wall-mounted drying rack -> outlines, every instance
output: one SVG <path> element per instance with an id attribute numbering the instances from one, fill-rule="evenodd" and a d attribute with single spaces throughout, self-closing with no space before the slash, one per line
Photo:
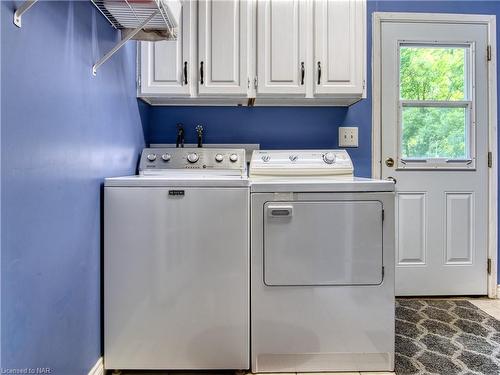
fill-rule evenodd
<path id="1" fill-rule="evenodd" d="M 122 31 L 122 39 L 107 53 L 93 65 L 92 70 L 93 75 L 95 76 L 98 68 L 108 60 L 128 41 L 132 39 L 153 41 L 160 40 L 176 40 L 178 21 L 180 15 L 181 5 L 179 0 L 91 0 L 93 4 L 97 7 L 114 28 Z"/>
<path id="2" fill-rule="evenodd" d="M 128 41 L 132 39 L 151 41 L 164 40 L 177 40 L 177 29 L 181 11 L 181 5 L 180 0 L 91 0 L 92 2 L 116 30 L 121 30 L 122 38 L 114 47 L 93 65 L 92 69 L 92 73 L 95 77 L 98 68 L 108 60 Z M 29 10 L 38 0 L 28 0 L 15 10 L 13 22 L 16 26 L 21 27 L 21 22 L 23 14 Z"/>

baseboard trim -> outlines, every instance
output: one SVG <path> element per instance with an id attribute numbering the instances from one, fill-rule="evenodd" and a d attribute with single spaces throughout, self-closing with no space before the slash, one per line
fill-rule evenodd
<path id="1" fill-rule="evenodd" d="M 97 361 L 93 367 L 88 373 L 88 375 L 104 375 L 104 366 L 103 359 L 101 356 Z"/>

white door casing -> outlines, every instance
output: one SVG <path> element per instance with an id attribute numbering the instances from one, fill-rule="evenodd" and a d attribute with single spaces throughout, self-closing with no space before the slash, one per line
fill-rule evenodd
<path id="1" fill-rule="evenodd" d="M 257 95 L 278 94 L 296 96 L 306 96 L 306 64 L 309 62 L 307 58 L 307 45 L 312 31 L 308 15 L 309 11 L 308 2 L 297 0 L 266 0 L 257 2 L 257 76 L 258 82 Z"/>
<path id="2" fill-rule="evenodd" d="M 373 138 L 373 176 L 382 178 L 393 177 L 397 180 L 396 228 L 396 294 L 401 295 L 425 295 L 496 294 L 496 255 L 497 249 L 496 230 L 496 168 L 488 168 L 488 151 L 492 151 L 494 163 L 496 159 L 496 78 L 494 44 L 495 26 L 494 17 L 487 16 L 374 13 L 373 59 L 374 63 Z M 399 49 L 403 43 L 414 43 L 421 46 L 436 43 L 465 46 L 470 55 L 471 82 L 475 87 L 470 94 L 470 144 L 471 161 L 467 163 L 435 163 L 430 167 L 423 163 L 407 164 L 399 154 L 401 111 L 399 107 Z M 487 275 L 487 258 L 492 258 L 491 275 Z M 396 164 L 391 168 L 384 163 L 387 158 L 393 158 Z M 491 62 L 487 61 L 487 46 L 492 45 Z"/>
<path id="3" fill-rule="evenodd" d="M 366 2 L 358 0 L 315 0 L 313 4 L 314 46 L 314 96 L 333 94 L 351 94 L 364 92 L 364 74 L 366 55 L 365 33 Z"/>
<path id="4" fill-rule="evenodd" d="M 248 2 L 244 0 L 200 0 L 199 4 L 198 53 L 198 77 L 199 87 L 198 91 L 200 95 L 235 95 L 246 96 L 248 85 L 248 34 L 249 30 L 248 17 Z"/>
<path id="5" fill-rule="evenodd" d="M 141 81 L 138 89 L 140 95 L 161 95 L 181 97 L 192 95 L 193 80 L 197 76 L 193 74 L 192 60 L 192 49 L 194 42 L 194 30 L 196 22 L 195 13 L 196 2 L 187 0 L 182 1 L 181 13 L 178 37 L 177 41 L 140 42 L 140 75 Z"/>

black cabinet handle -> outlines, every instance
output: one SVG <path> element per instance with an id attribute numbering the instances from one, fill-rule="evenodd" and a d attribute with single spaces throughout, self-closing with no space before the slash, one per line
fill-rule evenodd
<path id="1" fill-rule="evenodd" d="M 187 67 L 188 65 L 187 61 L 185 61 L 184 64 L 183 75 L 184 73 L 184 84 L 188 84 L 188 79 L 187 77 L 188 71 Z"/>
<path id="2" fill-rule="evenodd" d="M 321 83 L 321 62 L 319 62 L 317 63 L 318 69 L 318 82 L 317 82 L 319 86 Z"/>
<path id="3" fill-rule="evenodd" d="M 203 66 L 204 64 L 202 60 L 200 63 L 200 82 L 203 86 L 204 82 L 204 70 Z"/>
<path id="4" fill-rule="evenodd" d="M 304 62 L 301 62 L 301 85 L 305 85 L 304 84 L 305 71 Z"/>

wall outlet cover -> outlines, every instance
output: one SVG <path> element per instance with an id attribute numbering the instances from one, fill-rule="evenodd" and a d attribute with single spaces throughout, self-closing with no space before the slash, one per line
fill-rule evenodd
<path id="1" fill-rule="evenodd" d="M 358 147 L 358 127 L 339 127 L 339 147 Z"/>

